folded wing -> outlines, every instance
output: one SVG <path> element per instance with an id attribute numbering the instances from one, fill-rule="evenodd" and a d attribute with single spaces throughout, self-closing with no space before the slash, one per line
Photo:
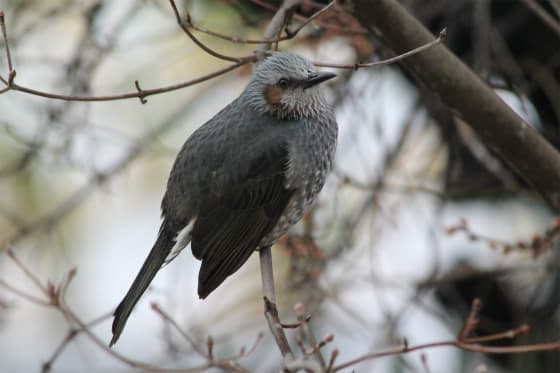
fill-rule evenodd
<path id="1" fill-rule="evenodd" d="M 205 298 L 227 278 L 242 266 L 258 246 L 262 239 L 273 229 L 285 210 L 295 190 L 285 189 L 285 174 L 288 162 L 288 150 L 283 144 L 267 149 L 264 153 L 251 156 L 242 170 L 229 170 L 226 163 L 223 168 L 213 173 L 210 191 L 201 202 L 198 216 L 193 229 L 191 242 L 193 255 L 202 261 L 199 277 L 198 292 L 200 298 Z"/>

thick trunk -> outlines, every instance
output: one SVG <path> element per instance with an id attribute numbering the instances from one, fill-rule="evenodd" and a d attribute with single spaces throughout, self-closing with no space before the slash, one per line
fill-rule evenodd
<path id="1" fill-rule="evenodd" d="M 402 64 L 419 80 L 440 97 L 442 101 L 473 128 L 484 143 L 498 154 L 513 170 L 538 191 L 556 212 L 560 212 L 560 153 L 526 122 L 512 111 L 489 87 L 452 53 L 445 46 L 441 44 L 403 60 Z M 348 3 L 348 7 L 360 22 L 365 27 L 388 47 L 398 54 L 402 53 L 434 40 L 434 36 L 396 0 L 353 0 Z"/>

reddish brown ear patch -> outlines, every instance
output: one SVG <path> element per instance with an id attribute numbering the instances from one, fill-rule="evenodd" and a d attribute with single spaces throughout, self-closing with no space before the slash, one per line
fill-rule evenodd
<path id="1" fill-rule="evenodd" d="M 284 92 L 281 88 L 276 85 L 267 85 L 264 91 L 264 95 L 265 99 L 269 105 L 273 108 L 278 109 L 281 104 L 281 99 Z"/>

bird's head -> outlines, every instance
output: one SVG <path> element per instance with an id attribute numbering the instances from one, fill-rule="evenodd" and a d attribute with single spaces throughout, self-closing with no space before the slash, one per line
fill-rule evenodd
<path id="1" fill-rule="evenodd" d="M 259 65 L 254 74 L 244 93 L 251 106 L 258 111 L 271 113 L 282 119 L 297 119 L 316 116 L 324 109 L 326 105 L 317 85 L 336 76 L 333 72 L 317 72 L 311 62 L 300 56 L 284 52 L 277 52 L 268 57 Z"/>

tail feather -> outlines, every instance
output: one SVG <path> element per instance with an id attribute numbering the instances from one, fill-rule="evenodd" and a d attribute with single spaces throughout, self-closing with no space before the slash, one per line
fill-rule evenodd
<path id="1" fill-rule="evenodd" d="M 136 277 L 132 285 L 124 298 L 114 312 L 114 318 L 112 326 L 112 330 L 113 336 L 110 342 L 109 346 L 114 345 L 120 336 L 126 324 L 128 318 L 132 310 L 139 300 L 151 282 L 169 254 L 175 243 L 176 233 L 170 230 L 167 226 L 165 220 L 162 224 L 158 237 L 154 245 Z"/>

